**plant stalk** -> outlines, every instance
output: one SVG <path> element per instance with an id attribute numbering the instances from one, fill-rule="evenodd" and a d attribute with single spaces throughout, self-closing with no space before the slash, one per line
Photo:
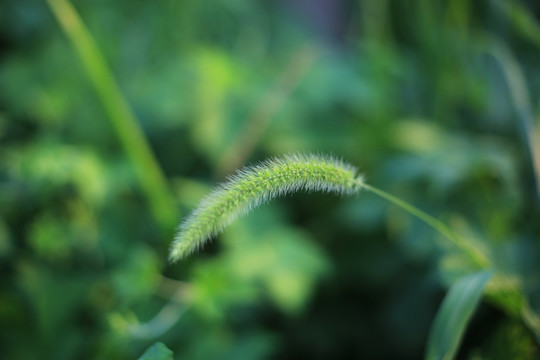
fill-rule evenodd
<path id="1" fill-rule="evenodd" d="M 179 217 L 179 212 L 176 206 L 164 175 L 151 149 L 143 132 L 139 126 L 131 109 L 119 88 L 96 42 L 71 3 L 67 0 L 47 0 L 48 5 L 79 56 L 86 72 L 94 87 L 114 130 L 127 155 L 135 169 L 142 187 L 145 193 L 156 221 L 164 231 L 171 231 Z"/>
<path id="2" fill-rule="evenodd" d="M 460 236 L 450 229 L 447 225 L 421 210 L 405 201 L 390 194 L 382 190 L 368 184 L 362 182 L 362 187 L 371 192 L 383 198 L 400 207 L 414 216 L 418 218 L 448 239 L 455 245 L 466 253 L 473 262 L 481 269 L 487 269 L 491 267 L 491 264 L 488 257 Z"/>

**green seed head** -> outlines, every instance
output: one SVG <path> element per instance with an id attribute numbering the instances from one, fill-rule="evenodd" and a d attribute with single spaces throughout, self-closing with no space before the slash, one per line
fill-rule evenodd
<path id="1" fill-rule="evenodd" d="M 358 175 L 354 167 L 332 157 L 296 154 L 271 159 L 252 167 L 247 167 L 240 170 L 224 184 L 220 185 L 207 196 L 198 207 L 180 226 L 170 251 L 170 260 L 173 262 L 185 257 L 200 247 L 210 238 L 218 233 L 238 216 L 247 213 L 253 208 L 276 197 L 302 190 L 313 191 L 333 192 L 343 194 L 353 194 L 359 191 L 363 183 L 363 177 Z"/>

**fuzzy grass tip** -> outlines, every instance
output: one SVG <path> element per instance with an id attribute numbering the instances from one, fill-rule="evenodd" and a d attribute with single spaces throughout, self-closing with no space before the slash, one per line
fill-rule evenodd
<path id="1" fill-rule="evenodd" d="M 364 183 L 356 168 L 340 160 L 326 156 L 296 154 L 278 157 L 265 161 L 258 165 L 241 169 L 225 183 L 217 187 L 207 196 L 187 219 L 181 224 L 170 249 L 170 261 L 174 262 L 187 256 L 202 246 L 210 238 L 218 233 L 238 216 L 245 214 L 257 206 L 277 197 L 296 192 L 301 190 L 331 192 L 342 194 L 353 194 L 358 192 Z"/>

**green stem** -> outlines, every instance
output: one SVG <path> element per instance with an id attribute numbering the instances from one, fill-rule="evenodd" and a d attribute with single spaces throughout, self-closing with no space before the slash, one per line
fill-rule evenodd
<path id="1" fill-rule="evenodd" d="M 453 243 L 467 254 L 480 268 L 485 269 L 490 268 L 490 262 L 484 254 L 467 241 L 458 235 L 443 223 L 430 215 L 410 204 L 382 190 L 365 183 L 362 183 L 362 187 L 371 192 L 383 198 L 400 207 L 414 216 L 418 218 L 430 226 Z"/>
<path id="2" fill-rule="evenodd" d="M 537 198 L 540 198 L 540 141 L 538 129 L 535 125 L 535 121 L 529 94 L 526 83 L 525 75 L 517 60 L 508 47 L 493 37 L 487 50 L 499 64 L 504 78 L 506 82 L 511 102 L 516 112 L 517 119 L 521 124 L 524 137 L 524 141 L 529 151 L 534 181 L 536 185 Z"/>
<path id="3" fill-rule="evenodd" d="M 90 79 L 93 84 L 111 123 L 127 155 L 134 166 L 153 213 L 163 230 L 168 231 L 172 228 L 179 217 L 178 211 L 175 205 L 166 180 L 156 160 L 144 134 L 140 128 L 131 109 L 119 88 L 96 42 L 71 3 L 66 0 L 47 0 L 49 7 L 77 52 Z"/>
<path id="4" fill-rule="evenodd" d="M 363 188 L 383 198 L 400 207 L 423 221 L 451 241 L 473 260 L 477 266 L 482 269 L 487 269 L 491 267 L 491 262 L 481 251 L 476 248 L 469 242 L 454 232 L 446 225 L 423 211 L 408 203 L 384 191 L 370 185 L 362 183 Z M 527 325 L 535 334 L 540 342 L 540 317 L 530 309 L 525 296 L 519 288 L 514 285 L 510 284 L 505 285 L 502 279 L 494 277 L 491 282 L 491 287 L 493 294 L 498 294 L 498 297 L 493 297 L 492 300 L 505 309 L 512 315 L 521 315 Z M 517 298 L 518 304 L 513 302 Z"/>

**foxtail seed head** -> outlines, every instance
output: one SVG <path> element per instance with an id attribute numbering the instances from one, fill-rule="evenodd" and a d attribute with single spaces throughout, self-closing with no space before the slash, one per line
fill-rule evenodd
<path id="1" fill-rule="evenodd" d="M 301 190 L 331 192 L 342 194 L 353 194 L 358 192 L 363 184 L 363 177 L 357 174 L 357 169 L 350 165 L 331 157 L 311 155 L 294 154 L 271 159 L 252 167 L 246 167 L 240 170 L 225 183 L 217 187 L 203 200 L 195 211 L 179 226 L 179 230 L 170 249 L 170 260 L 174 262 L 185 257 L 200 247 L 210 238 L 218 233 L 238 216 L 247 213 L 253 208 L 274 198 Z"/>

